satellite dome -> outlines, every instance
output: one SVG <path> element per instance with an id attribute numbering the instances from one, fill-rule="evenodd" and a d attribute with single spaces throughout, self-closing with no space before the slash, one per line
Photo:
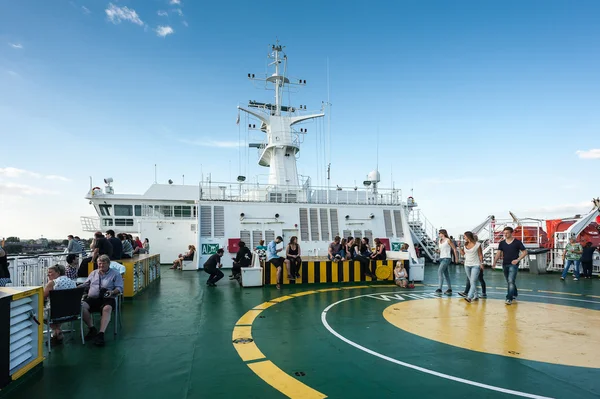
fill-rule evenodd
<path id="1" fill-rule="evenodd" d="M 376 183 L 380 182 L 380 173 L 377 171 L 379 170 L 372 170 L 368 175 L 368 181 L 374 182 Z"/>

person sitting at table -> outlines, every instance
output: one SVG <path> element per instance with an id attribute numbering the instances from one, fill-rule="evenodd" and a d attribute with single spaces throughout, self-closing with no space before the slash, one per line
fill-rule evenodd
<path id="1" fill-rule="evenodd" d="M 78 270 L 79 264 L 78 266 L 79 261 L 78 256 L 75 254 L 69 254 L 66 258 L 67 267 L 65 268 L 65 272 L 66 276 L 72 280 L 76 280 L 78 276 Z"/>
<path id="2" fill-rule="evenodd" d="M 88 328 L 88 332 L 84 340 L 96 339 L 94 343 L 98 346 L 104 346 L 104 333 L 111 319 L 112 311 L 116 305 L 114 297 L 122 293 L 124 288 L 121 274 L 116 270 L 110 268 L 111 259 L 106 255 L 103 255 L 98 258 L 98 269 L 91 272 L 83 285 L 87 292 L 83 304 L 83 319 Z M 101 312 L 101 319 L 99 332 L 94 326 L 91 315 L 91 312 Z"/>
<path id="3" fill-rule="evenodd" d="M 188 248 L 188 252 L 184 254 L 179 254 L 178 259 L 177 259 L 173 261 L 173 266 L 169 269 L 178 269 L 182 268 L 182 262 L 184 261 L 188 261 L 193 260 L 194 256 L 194 254 L 196 250 L 194 245 L 189 245 Z"/>
<path id="4" fill-rule="evenodd" d="M 76 282 L 65 275 L 65 267 L 56 263 L 55 265 L 49 267 L 47 274 L 49 280 L 44 289 L 43 296 L 44 294 L 44 299 L 48 299 L 51 290 L 57 290 L 71 289 L 76 288 Z M 51 340 L 51 344 L 54 345 L 62 343 L 63 339 L 63 335 L 59 323 L 49 325 L 52 330 Z"/>
<path id="5" fill-rule="evenodd" d="M 134 250 L 131 243 L 127 237 L 127 235 L 123 233 L 121 233 L 116 236 L 121 240 L 122 248 L 122 254 L 121 259 L 127 259 L 132 258 L 133 254 L 134 254 Z"/>

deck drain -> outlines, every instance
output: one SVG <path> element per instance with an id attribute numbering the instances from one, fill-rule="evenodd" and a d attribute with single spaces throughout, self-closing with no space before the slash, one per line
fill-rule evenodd
<path id="1" fill-rule="evenodd" d="M 237 338 L 239 339 L 235 339 L 231 342 L 236 343 L 244 344 L 253 342 L 253 339 L 251 338 Z"/>
<path id="2" fill-rule="evenodd" d="M 263 315 L 259 316 L 259 318 L 265 318 L 265 316 L 261 316 Z"/>
<path id="3" fill-rule="evenodd" d="M 508 351 L 509 354 L 518 355 L 520 355 L 520 352 L 512 351 Z"/>
<path id="4" fill-rule="evenodd" d="M 295 375 L 298 376 L 305 376 L 305 373 L 300 371 L 301 372 L 295 372 Z"/>

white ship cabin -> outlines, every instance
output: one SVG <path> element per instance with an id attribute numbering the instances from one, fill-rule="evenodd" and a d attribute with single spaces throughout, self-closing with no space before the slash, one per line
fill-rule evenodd
<path id="1" fill-rule="evenodd" d="M 267 243 L 281 234 L 286 244 L 292 236 L 297 236 L 304 257 L 326 258 L 328 246 L 335 236 L 367 237 L 372 245 L 374 238 L 380 238 L 394 251 L 403 243 L 409 244 L 412 257 L 416 259 L 413 241 L 415 237 L 409 224 L 416 202 L 402 203 L 400 190 L 378 189 L 379 173 L 371 172 L 369 180 L 364 182 L 362 187 L 328 189 L 311 187 L 309 180 L 296 188 L 246 183 L 219 183 L 209 182 L 197 185 L 154 184 L 142 195 L 117 195 L 109 182 L 103 191 L 98 187 L 92 188 L 86 197 L 94 207 L 98 217 L 81 217 L 83 230 L 92 231 L 112 229 L 149 239 L 151 253 L 160 253 L 162 263 L 169 263 L 192 244 L 197 247 L 199 265 L 221 246 L 227 251 L 222 261 L 225 267 L 231 266 L 231 258 L 237 251 L 237 241 L 242 240 L 254 249 L 262 239 Z"/>

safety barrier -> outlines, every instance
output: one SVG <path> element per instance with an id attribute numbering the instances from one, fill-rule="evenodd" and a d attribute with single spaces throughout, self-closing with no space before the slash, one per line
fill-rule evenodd
<path id="1" fill-rule="evenodd" d="M 283 284 L 301 284 L 306 283 L 310 284 L 317 283 L 360 282 L 380 281 L 384 280 L 391 281 L 394 279 L 393 274 L 393 270 L 396 261 L 392 260 L 383 261 L 380 260 L 371 262 L 376 262 L 376 280 L 366 275 L 364 270 L 361 270 L 361 264 L 357 261 L 303 261 L 300 271 L 300 277 L 295 280 L 289 280 L 285 264 L 282 269 Z M 276 267 L 267 262 L 264 272 L 264 285 L 277 285 L 277 274 Z"/>

